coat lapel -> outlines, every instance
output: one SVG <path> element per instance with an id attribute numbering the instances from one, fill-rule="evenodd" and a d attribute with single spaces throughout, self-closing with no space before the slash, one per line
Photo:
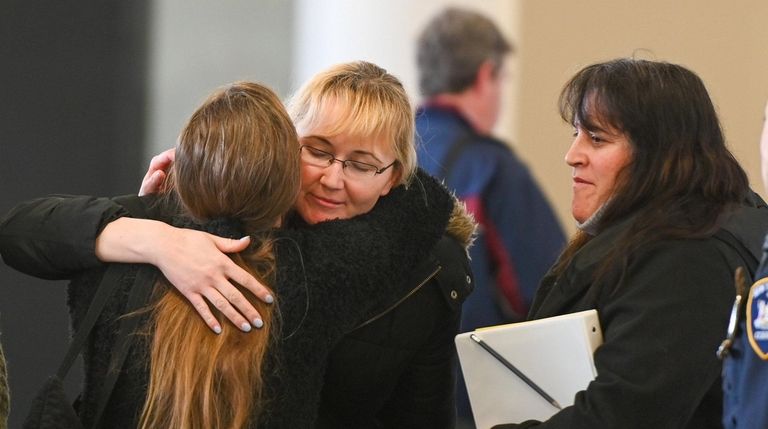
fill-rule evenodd
<path id="1" fill-rule="evenodd" d="M 593 284 L 592 279 L 595 271 L 599 264 L 612 250 L 617 240 L 627 227 L 628 221 L 624 221 L 608 228 L 591 240 L 578 251 L 562 276 L 558 278 L 551 271 L 543 278 L 533 304 L 529 319 L 537 319 L 570 313 L 583 310 L 597 308 L 597 299 L 589 292 Z"/>

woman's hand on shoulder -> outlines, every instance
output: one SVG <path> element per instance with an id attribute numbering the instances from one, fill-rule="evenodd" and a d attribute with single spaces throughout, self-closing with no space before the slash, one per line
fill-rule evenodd
<path id="1" fill-rule="evenodd" d="M 226 254 L 243 251 L 251 241 L 248 237 L 237 240 L 220 237 L 200 231 L 174 227 L 161 222 L 144 219 L 120 218 L 107 226 L 97 238 L 96 253 L 101 261 L 112 262 L 149 263 L 159 268 L 171 284 L 190 302 L 206 323 L 214 332 L 221 333 L 221 326 L 209 307 L 209 303 L 224 314 L 235 326 L 244 331 L 250 331 L 252 326 L 261 327 L 263 323 L 260 314 L 232 282 L 242 285 L 264 302 L 271 303 L 273 298 L 268 289 L 246 271 L 233 262 Z"/>
<path id="2" fill-rule="evenodd" d="M 161 192 L 169 171 L 175 159 L 175 148 L 171 148 L 155 156 L 151 159 L 149 167 L 142 181 L 138 195 L 141 196 L 159 193 Z"/>

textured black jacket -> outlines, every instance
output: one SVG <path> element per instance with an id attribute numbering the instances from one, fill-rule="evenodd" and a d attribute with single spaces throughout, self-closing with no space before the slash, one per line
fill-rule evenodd
<path id="1" fill-rule="evenodd" d="M 331 354 L 321 398 L 319 427 L 326 429 L 345 428 L 420 428 L 449 429 L 455 426 L 455 391 L 456 357 L 454 339 L 459 329 L 461 302 L 472 287 L 472 279 L 465 251 L 455 240 L 444 237 L 430 255 L 413 271 L 407 284 L 414 286 L 413 291 L 387 313 L 366 323 L 346 336 Z"/>
<path id="2" fill-rule="evenodd" d="M 259 427 L 288 428 L 312 427 L 315 423 L 324 367 L 328 353 L 344 334 L 393 307 L 413 290 L 407 278 L 443 234 L 452 206 L 452 200 L 439 185 L 423 176 L 411 192 L 399 188 L 380 200 L 374 211 L 350 221 L 331 221 L 309 228 L 296 228 L 276 231 L 278 271 L 277 291 L 283 322 L 283 338 L 269 359 L 265 393 L 269 401 Z M 29 274 L 49 278 L 68 278 L 77 273 L 78 277 L 70 286 L 69 302 L 76 328 L 103 270 L 93 254 L 93 239 L 109 220 L 125 214 L 113 200 L 84 198 L 53 198 L 34 202 L 15 208 L 0 225 L 0 250 L 6 263 Z M 107 410 L 106 427 L 133 427 L 144 397 L 146 378 L 146 341 L 139 340 L 130 354 L 125 376 L 121 376 Z M 96 401 L 96 391 L 105 371 L 115 332 L 114 318 L 122 314 L 127 290 L 124 286 L 108 306 L 108 315 L 102 318 L 86 351 L 86 375 L 82 414 L 87 423 Z M 128 286 L 131 276 L 122 280 Z"/>

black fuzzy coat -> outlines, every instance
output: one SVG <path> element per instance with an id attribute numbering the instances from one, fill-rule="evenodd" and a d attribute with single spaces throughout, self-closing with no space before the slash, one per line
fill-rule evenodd
<path id="1" fill-rule="evenodd" d="M 408 284 L 414 286 L 414 291 L 396 307 L 345 336 L 331 354 L 321 397 L 319 428 L 325 429 L 346 428 L 450 429 L 455 427 L 455 400 L 456 356 L 454 338 L 459 330 L 462 301 L 472 289 L 473 282 L 465 250 L 455 240 L 444 237 L 429 257 L 422 261 L 412 273 Z"/>
<path id="2" fill-rule="evenodd" d="M 276 230 L 278 269 L 276 291 L 279 297 L 283 336 L 269 358 L 266 379 L 267 412 L 261 416 L 259 427 L 278 428 L 312 427 L 315 423 L 326 358 L 331 349 L 346 333 L 397 304 L 414 287 L 407 282 L 411 271 L 429 252 L 443 235 L 453 204 L 452 197 L 432 179 L 421 174 L 419 181 L 407 191 L 400 187 L 381 199 L 372 212 L 347 221 L 330 221 L 308 228 Z M 104 269 L 94 258 L 92 241 L 107 221 L 125 214 L 113 200 L 82 197 L 62 197 L 35 201 L 18 207 L 0 224 L 0 251 L 6 263 L 17 269 L 39 277 L 64 278 L 80 273 L 70 286 L 69 302 L 76 330 Z M 114 342 L 116 318 L 124 313 L 125 296 L 133 280 L 130 275 L 122 279 L 121 286 L 97 325 L 86 349 L 86 375 L 81 413 L 88 424 L 98 398 L 98 387 L 105 373 Z M 105 413 L 104 427 L 134 427 L 143 402 L 147 379 L 146 367 L 148 339 L 140 336 L 134 346 Z"/>

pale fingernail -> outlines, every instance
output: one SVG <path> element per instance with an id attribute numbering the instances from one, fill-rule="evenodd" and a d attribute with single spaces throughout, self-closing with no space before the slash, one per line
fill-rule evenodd
<path id="1" fill-rule="evenodd" d="M 243 323 L 241 326 L 241 329 L 245 332 L 250 332 L 251 330 L 251 325 L 247 323 Z"/>
<path id="2" fill-rule="evenodd" d="M 253 320 L 253 326 L 255 326 L 257 328 L 262 328 L 264 324 L 262 320 L 263 319 L 257 318 Z"/>
<path id="3" fill-rule="evenodd" d="M 250 237 L 250 236 L 247 235 L 242 237 L 238 240 L 240 241 L 243 241 L 251 238 Z"/>
<path id="4" fill-rule="evenodd" d="M 213 330 L 216 334 L 220 334 L 222 330 L 223 329 L 219 326 L 215 326 L 214 325 Z"/>
<path id="5" fill-rule="evenodd" d="M 273 295 L 269 294 L 264 297 L 264 302 L 270 304 L 272 304 L 274 301 Z"/>

